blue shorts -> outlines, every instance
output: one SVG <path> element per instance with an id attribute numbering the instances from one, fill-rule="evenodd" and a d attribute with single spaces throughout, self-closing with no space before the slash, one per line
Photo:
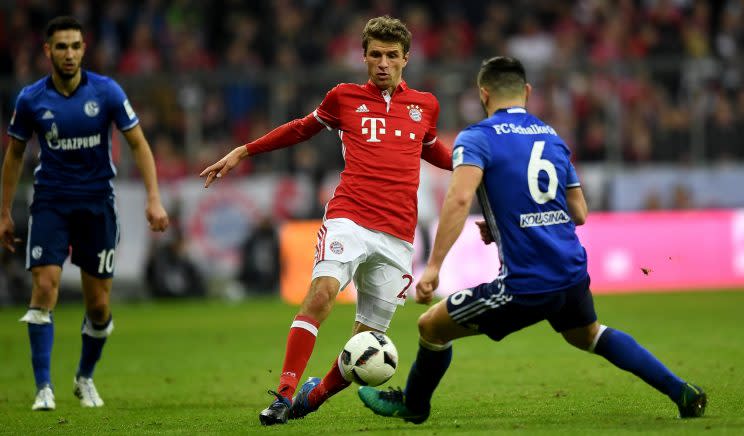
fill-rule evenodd
<path id="1" fill-rule="evenodd" d="M 115 251 L 119 238 L 119 225 L 113 198 L 96 201 L 52 201 L 35 199 L 31 205 L 26 253 L 26 268 L 30 269 L 36 266 L 49 265 L 63 265 L 67 257 L 71 253 L 71 261 L 87 273 L 99 278 L 109 278 L 113 276 Z"/>
<path id="2" fill-rule="evenodd" d="M 555 331 L 560 332 L 570 329 L 587 326 L 597 320 L 591 292 L 589 288 L 590 281 L 589 276 L 577 285 L 562 291 L 536 294 L 511 293 L 502 280 L 482 284 L 470 289 L 461 290 L 449 296 L 446 301 L 448 313 L 453 320 L 463 326 L 487 335 L 492 339 L 498 341 L 510 334 L 543 320 L 548 320 Z"/>

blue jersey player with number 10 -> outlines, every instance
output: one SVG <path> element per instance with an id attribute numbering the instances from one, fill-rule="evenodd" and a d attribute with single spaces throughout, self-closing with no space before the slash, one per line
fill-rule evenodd
<path id="1" fill-rule="evenodd" d="M 495 341 L 544 319 L 573 346 L 602 356 L 618 367 L 631 372 L 677 403 L 680 418 L 703 416 L 707 398 L 702 389 L 679 378 L 629 335 L 598 323 L 590 290 L 586 253 L 575 232 L 575 226 L 584 224 L 587 208 L 577 175 L 569 159 L 570 153 L 564 142 L 551 127 L 526 111 L 525 105 L 531 91 L 522 64 L 514 58 L 496 57 L 483 62 L 478 77 L 480 98 L 488 118 L 462 131 L 455 140 L 453 155 L 454 172 L 442 210 L 435 240 L 428 264 L 416 288 L 416 302 L 429 303 L 438 284 L 441 265 L 462 230 L 476 190 L 487 221 L 478 223 L 484 243 L 496 242 L 502 262 L 500 273 L 494 281 L 456 292 L 431 308 L 419 318 L 420 347 L 409 374 L 405 391 L 398 389 L 383 391 L 368 387 L 360 388 L 359 395 L 365 405 L 380 415 L 402 418 L 409 422 L 420 423 L 428 419 L 433 392 L 449 366 L 452 356 L 452 340 L 483 333 Z"/>
<path id="2" fill-rule="evenodd" d="M 51 75 L 26 87 L 20 92 L 8 130 L 9 142 L 2 169 L 2 196 L 0 202 L 0 241 L 10 252 L 19 240 L 14 236 L 14 225 L 10 212 L 21 171 L 26 142 L 36 133 L 40 145 L 39 164 L 34 172 L 34 196 L 30 211 L 28 238 L 26 249 L 26 267 L 31 271 L 33 284 L 29 309 L 20 321 L 27 323 L 31 347 L 32 363 L 37 390 L 32 410 L 54 410 L 55 402 L 50 373 L 50 363 L 54 332 L 52 311 L 56 304 L 63 263 L 70 253 L 72 262 L 80 267 L 85 313 L 82 326 L 82 352 L 73 387 L 83 407 L 99 407 L 104 405 L 91 378 L 107 337 L 113 329 L 109 300 L 114 270 L 115 249 L 119 238 L 119 227 L 114 204 L 113 179 L 115 170 L 111 156 L 111 124 L 115 124 L 122 132 L 131 148 L 147 192 L 146 217 L 153 231 L 164 231 L 168 225 L 168 216 L 160 200 L 153 157 L 136 115 L 122 89 L 112 79 L 80 69 L 85 49 L 81 26 L 73 17 L 57 17 L 48 23 L 44 51 L 51 64 Z"/>

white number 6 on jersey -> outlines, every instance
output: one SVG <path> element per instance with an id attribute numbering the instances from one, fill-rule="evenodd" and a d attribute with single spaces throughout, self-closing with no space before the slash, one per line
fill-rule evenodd
<path id="1" fill-rule="evenodd" d="M 535 141 L 533 146 L 527 172 L 528 184 L 529 190 L 532 197 L 538 204 L 543 204 L 551 200 L 555 199 L 558 185 L 558 176 L 554 165 L 548 159 L 542 159 L 542 155 L 546 141 Z M 545 171 L 549 177 L 548 188 L 546 192 L 541 191 L 539 185 L 538 180 L 540 171 Z"/>
<path id="2" fill-rule="evenodd" d="M 459 305 L 464 301 L 466 297 L 472 296 L 472 290 L 468 289 L 464 289 L 453 294 L 450 298 L 450 302 L 454 305 Z"/>

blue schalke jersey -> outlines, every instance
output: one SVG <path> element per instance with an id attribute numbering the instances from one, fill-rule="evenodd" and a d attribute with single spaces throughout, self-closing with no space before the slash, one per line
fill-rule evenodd
<path id="1" fill-rule="evenodd" d="M 117 174 L 111 155 L 112 120 L 121 132 L 133 128 L 139 121 L 121 87 L 113 80 L 104 76 L 81 70 L 81 80 L 77 89 L 68 97 L 58 92 L 49 76 L 22 89 L 17 99 L 14 113 L 7 134 L 26 142 L 36 133 L 40 146 L 39 164 L 34 171 L 34 195 L 36 199 L 91 199 L 104 198 L 113 195 L 112 178 Z"/>
<path id="2" fill-rule="evenodd" d="M 554 129 L 520 107 L 498 110 L 493 116 L 463 130 L 455 140 L 453 155 L 453 168 L 462 165 L 473 165 L 483 169 L 487 196 L 496 221 L 496 239 L 502 264 L 500 274 L 512 293 L 538 293 L 560 291 L 587 278 L 586 253 L 575 232 L 575 226 L 569 215 L 566 199 L 566 188 L 581 186 L 578 177 L 570 160 L 570 151 Z"/>

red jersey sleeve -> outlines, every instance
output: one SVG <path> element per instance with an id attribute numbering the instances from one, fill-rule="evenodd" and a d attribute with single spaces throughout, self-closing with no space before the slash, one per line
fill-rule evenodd
<path id="1" fill-rule="evenodd" d="M 319 122 L 329 130 L 336 129 L 340 124 L 339 95 L 340 91 L 339 90 L 340 85 L 337 85 L 328 92 L 326 96 L 318 107 L 313 113 L 318 122 Z"/>
<path id="2" fill-rule="evenodd" d="M 452 150 L 436 138 L 433 144 L 423 146 L 421 157 L 428 162 L 439 168 L 452 171 L 453 167 L 452 158 Z"/>
<path id="3" fill-rule="evenodd" d="M 322 130 L 323 125 L 317 121 L 313 114 L 309 114 L 303 118 L 293 120 L 274 129 L 265 135 L 245 145 L 249 155 L 253 155 L 286 147 L 302 142 L 310 138 Z"/>
<path id="4" fill-rule="evenodd" d="M 437 137 L 437 125 L 440 108 L 437 99 L 432 96 L 432 114 L 430 120 L 430 124 L 429 128 L 425 134 L 422 146 L 422 151 L 421 158 L 425 160 L 433 165 L 446 170 L 452 170 L 452 150 L 441 142 Z"/>

